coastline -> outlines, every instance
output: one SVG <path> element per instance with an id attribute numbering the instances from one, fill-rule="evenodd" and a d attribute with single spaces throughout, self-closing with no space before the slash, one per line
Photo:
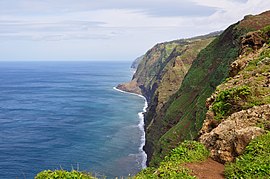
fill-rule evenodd
<path id="1" fill-rule="evenodd" d="M 138 114 L 140 121 L 138 125 L 138 126 L 142 133 L 141 140 L 141 144 L 139 148 L 139 150 L 142 156 L 142 164 L 141 162 L 142 169 L 146 168 L 148 166 L 146 165 L 147 159 L 147 155 L 145 151 L 143 149 L 144 146 L 146 141 L 145 135 L 144 124 L 145 126 L 144 121 L 144 113 L 145 113 L 148 106 L 148 104 L 146 98 L 142 95 L 134 93 L 121 90 L 116 87 L 113 87 L 113 89 L 119 92 L 129 94 L 138 96 L 144 99 L 145 101 L 144 108 L 143 106 L 143 111 L 138 113 Z"/>

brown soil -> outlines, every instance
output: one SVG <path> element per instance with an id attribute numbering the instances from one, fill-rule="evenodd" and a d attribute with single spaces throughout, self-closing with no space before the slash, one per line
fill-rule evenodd
<path id="1" fill-rule="evenodd" d="M 192 174 L 196 176 L 197 178 L 202 179 L 223 179 L 225 178 L 224 173 L 224 165 L 219 163 L 215 161 L 210 158 L 208 158 L 208 159 L 202 162 L 193 163 L 185 164 L 185 167 L 190 168 L 188 169 L 192 170 Z"/>

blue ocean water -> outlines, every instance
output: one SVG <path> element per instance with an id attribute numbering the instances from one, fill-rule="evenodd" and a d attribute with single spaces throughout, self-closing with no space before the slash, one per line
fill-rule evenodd
<path id="1" fill-rule="evenodd" d="M 116 176 L 126 176 L 134 174 L 141 169 L 143 157 L 140 149 L 142 132 L 138 126 L 140 119 L 138 114 L 144 108 L 144 99 L 135 95 L 121 93 L 112 88 L 122 82 L 129 81 L 132 75 L 128 62 L 0 62 L 0 178 L 32 178 L 39 172 L 46 169 L 78 169 L 82 171 L 90 171 L 97 175 L 105 175 L 109 178 Z"/>

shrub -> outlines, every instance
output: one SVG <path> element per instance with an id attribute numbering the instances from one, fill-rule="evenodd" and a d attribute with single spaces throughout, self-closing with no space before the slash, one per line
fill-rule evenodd
<path id="1" fill-rule="evenodd" d="M 70 171 L 70 172 L 63 170 L 57 170 L 53 171 L 49 170 L 45 170 L 41 172 L 36 175 L 35 179 L 97 179 L 90 174 L 88 173 L 79 172 L 75 170 Z"/>
<path id="2" fill-rule="evenodd" d="M 269 37 L 270 35 L 270 25 L 267 26 L 262 29 L 262 32 L 265 34 Z M 269 42 L 269 41 L 268 40 L 268 42 Z"/>
<path id="3" fill-rule="evenodd" d="M 232 88 L 220 92 L 217 96 L 213 104 L 212 109 L 215 114 L 215 118 L 218 120 L 222 119 L 225 116 L 227 116 L 232 113 L 240 109 L 237 109 L 242 107 L 237 105 L 240 102 L 246 101 L 247 97 L 247 96 L 251 94 L 251 91 L 249 87 L 247 86 L 239 86 L 241 87 Z"/>

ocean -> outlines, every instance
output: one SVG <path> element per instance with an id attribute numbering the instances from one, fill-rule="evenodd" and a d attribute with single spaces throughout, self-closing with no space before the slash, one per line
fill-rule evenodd
<path id="1" fill-rule="evenodd" d="M 85 62 L 0 62 L 0 178 L 33 178 L 38 172 L 48 169 L 52 170 L 57 169 L 88 171 L 99 177 L 106 176 L 110 178 L 117 176 L 126 176 L 133 175 L 142 169 L 145 165 L 145 153 L 141 150 L 144 142 L 144 133 L 142 129 L 142 112 L 145 105 L 145 99 L 139 96 L 121 92 L 114 89 L 117 84 L 129 81 L 133 74 L 129 62 Z"/>

